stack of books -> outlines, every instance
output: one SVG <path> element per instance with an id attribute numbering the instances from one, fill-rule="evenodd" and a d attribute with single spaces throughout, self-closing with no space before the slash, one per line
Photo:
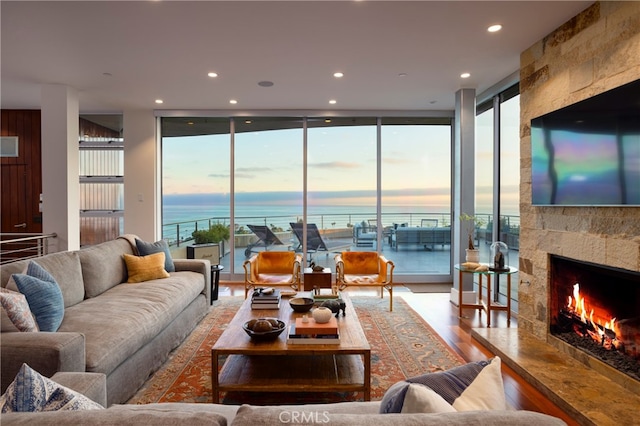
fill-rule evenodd
<path id="1" fill-rule="evenodd" d="M 279 309 L 280 306 L 281 296 L 280 290 L 276 289 L 271 293 L 265 293 L 257 290 L 252 294 L 251 305 L 251 309 Z"/>
<path id="2" fill-rule="evenodd" d="M 287 341 L 288 344 L 340 344 L 338 324 L 336 319 L 333 315 L 328 323 L 316 323 L 313 318 L 307 318 L 305 323 L 305 318 L 296 318 L 295 324 L 290 324 L 289 333 Z"/>

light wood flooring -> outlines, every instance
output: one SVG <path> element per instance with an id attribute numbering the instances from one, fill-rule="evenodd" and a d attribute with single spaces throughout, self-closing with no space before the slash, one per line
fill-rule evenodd
<path id="1" fill-rule="evenodd" d="M 450 302 L 450 293 L 414 293 L 402 286 L 396 286 L 394 290 L 394 299 L 401 296 L 434 329 L 447 344 L 467 361 L 475 361 L 489 358 L 494 355 L 471 336 L 471 328 L 484 327 L 486 323 L 486 316 L 479 317 L 477 311 L 469 310 L 463 310 L 464 318 L 458 318 L 458 308 Z M 579 424 L 566 413 L 503 363 L 502 367 L 505 390 L 507 401 L 514 409 L 535 411 L 551 415 L 560 418 L 570 426 Z M 220 297 L 229 296 L 244 296 L 244 283 L 220 282 Z M 376 289 L 364 287 L 350 287 L 346 290 L 353 295 L 372 295 L 379 294 Z M 494 312 L 491 320 L 492 326 L 497 328 L 506 327 L 506 314 L 502 312 Z M 517 327 L 517 319 L 512 316 L 511 327 Z M 389 296 L 385 291 L 385 298 Z"/>

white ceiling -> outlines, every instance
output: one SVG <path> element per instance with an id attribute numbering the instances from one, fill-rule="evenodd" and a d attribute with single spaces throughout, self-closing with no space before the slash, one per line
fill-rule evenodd
<path id="1" fill-rule="evenodd" d="M 42 84 L 64 84 L 78 89 L 81 113 L 119 113 L 128 108 L 232 110 L 278 109 L 294 110 L 453 110 L 455 92 L 463 87 L 475 88 L 479 95 L 518 70 L 520 53 L 590 5 L 592 1 L 297 1 L 1 1 L 1 108 L 6 109 L 39 109 Z M 503 24 L 503 31 L 491 35 L 485 29 L 495 23 Z M 273 87 L 259 87 L 258 81 L 273 81 Z M 206 76 L 210 70 L 220 74 L 215 80 Z M 331 75 L 338 70 L 346 75 L 340 80 Z M 467 81 L 460 78 L 461 72 L 472 73 Z M 153 102 L 158 97 L 165 101 L 160 107 Z M 229 99 L 238 99 L 238 105 L 229 105 Z M 329 105 L 329 99 L 337 99 L 336 105 Z"/>

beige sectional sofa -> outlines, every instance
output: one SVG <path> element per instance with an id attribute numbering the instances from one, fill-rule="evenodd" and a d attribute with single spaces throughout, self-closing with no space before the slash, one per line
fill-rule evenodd
<path id="1" fill-rule="evenodd" d="M 125 235 L 114 240 L 81 250 L 55 253 L 36 259 L 37 263 L 53 276 L 60 287 L 64 301 L 64 317 L 57 332 L 27 332 L 9 331 L 11 322 L 2 317 L 3 330 L 0 343 L 2 393 L 6 390 L 24 362 L 48 378 L 58 371 L 103 373 L 106 377 L 107 405 L 126 402 L 154 371 L 158 369 L 168 357 L 169 353 L 183 341 L 207 313 L 210 305 L 210 264 L 208 260 L 174 259 L 176 272 L 170 272 L 171 277 L 132 284 L 127 283 L 127 268 L 122 254 L 137 254 L 134 235 Z M 6 288 L 12 273 L 24 273 L 28 260 L 0 266 L 0 284 Z"/>

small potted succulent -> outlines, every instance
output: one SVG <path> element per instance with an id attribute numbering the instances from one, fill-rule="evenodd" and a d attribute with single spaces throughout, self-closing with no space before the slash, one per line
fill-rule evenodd
<path id="1" fill-rule="evenodd" d="M 467 233 L 468 239 L 468 246 L 466 250 L 466 260 L 469 262 L 479 262 L 479 250 L 475 246 L 473 241 L 476 227 L 480 227 L 485 224 L 484 220 L 473 215 L 470 215 L 466 213 L 462 213 L 460 216 L 461 228 Z"/>

